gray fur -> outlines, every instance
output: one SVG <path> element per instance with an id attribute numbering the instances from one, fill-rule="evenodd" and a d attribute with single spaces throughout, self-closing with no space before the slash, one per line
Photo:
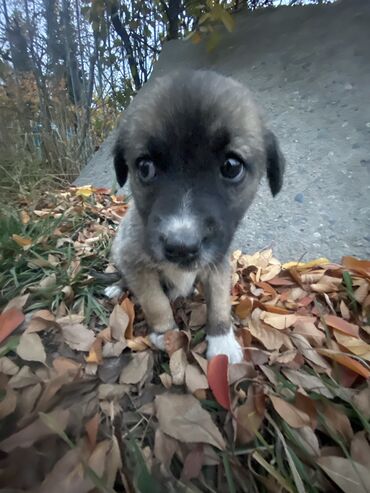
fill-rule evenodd
<path id="1" fill-rule="evenodd" d="M 149 325 L 155 332 L 164 332 L 176 327 L 169 300 L 189 295 L 196 280 L 200 280 L 204 286 L 208 310 L 207 334 L 213 336 L 226 334 L 231 327 L 230 304 L 230 275 L 228 258 L 229 248 L 234 232 L 256 193 L 261 177 L 266 173 L 274 196 L 281 189 L 284 162 L 275 137 L 265 126 L 248 90 L 236 81 L 209 71 L 190 71 L 158 79 L 150 89 L 135 99 L 123 114 L 114 151 L 116 173 L 121 186 L 128 174 L 134 201 L 122 221 L 112 247 L 113 260 L 141 305 Z M 184 264 L 166 260 L 163 243 L 175 235 L 185 242 L 192 238 L 199 249 L 195 260 Z M 241 159 L 247 169 L 245 178 L 238 184 L 226 182 L 220 173 L 220 167 L 230 153 Z M 143 183 L 137 170 L 138 160 L 144 156 L 156 164 L 156 177 L 152 184 Z"/>

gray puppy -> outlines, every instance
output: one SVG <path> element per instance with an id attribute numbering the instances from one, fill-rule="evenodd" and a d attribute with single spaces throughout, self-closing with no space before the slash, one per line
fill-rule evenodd
<path id="1" fill-rule="evenodd" d="M 234 335 L 231 319 L 229 249 L 235 230 L 254 197 L 262 176 L 266 173 L 273 196 L 281 190 L 284 167 L 284 160 L 275 137 L 265 126 L 248 90 L 238 82 L 211 71 L 190 71 L 160 78 L 145 93 L 134 99 L 124 114 L 119 126 L 114 151 L 114 164 L 119 186 L 123 185 L 129 176 L 133 199 L 130 209 L 122 221 L 112 247 L 113 260 L 143 309 L 147 322 L 152 330 L 151 339 L 159 347 L 163 347 L 164 333 L 176 327 L 169 300 L 190 295 L 197 280 L 203 284 L 207 305 L 207 358 L 226 353 L 231 364 L 243 360 L 243 352 Z M 106 294 L 111 297 L 119 295 L 120 286 L 107 287 Z"/>

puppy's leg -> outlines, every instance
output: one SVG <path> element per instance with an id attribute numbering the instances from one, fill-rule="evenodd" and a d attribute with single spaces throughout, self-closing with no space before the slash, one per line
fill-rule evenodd
<path id="1" fill-rule="evenodd" d="M 128 280 L 128 285 L 135 295 L 144 312 L 145 318 L 150 328 L 154 331 L 150 336 L 152 343 L 161 349 L 164 349 L 164 333 L 175 328 L 176 325 L 170 303 L 161 286 L 159 275 L 156 271 L 143 269 L 133 272 L 131 276 L 127 276 L 126 270 L 126 277 Z"/>
<path id="2" fill-rule="evenodd" d="M 240 363 L 243 359 L 243 351 L 236 339 L 231 321 L 230 284 L 231 279 L 229 266 L 225 264 L 216 267 L 218 268 L 210 271 L 203 279 L 204 286 L 207 304 L 207 328 L 206 326 L 208 346 L 207 353 L 207 358 L 210 359 L 216 355 L 223 354 L 227 355 L 231 364 Z"/>

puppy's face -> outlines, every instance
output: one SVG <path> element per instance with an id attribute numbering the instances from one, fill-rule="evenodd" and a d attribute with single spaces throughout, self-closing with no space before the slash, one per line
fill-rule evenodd
<path id="1" fill-rule="evenodd" d="M 146 237 L 144 247 L 156 262 L 168 261 L 189 270 L 220 262 L 226 254 L 236 228 L 253 199 L 262 175 L 267 172 L 272 194 L 276 194 L 281 188 L 284 162 L 273 134 L 265 129 L 248 91 L 234 80 L 207 71 L 194 71 L 158 80 L 153 87 L 135 99 L 123 116 L 114 152 L 114 161 L 119 184 L 123 186 L 129 170 L 131 188 L 136 206 L 144 222 Z"/>

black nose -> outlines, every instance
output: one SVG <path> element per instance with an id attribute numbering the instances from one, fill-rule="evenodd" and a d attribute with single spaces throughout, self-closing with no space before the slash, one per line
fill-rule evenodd
<path id="1" fill-rule="evenodd" d="M 167 238 L 164 245 L 164 251 L 166 259 L 172 262 L 179 263 L 179 264 L 183 263 L 185 264 L 195 260 L 199 253 L 199 248 L 200 246 L 198 242 L 191 238 L 185 238 L 179 239 L 174 237 L 172 238 Z"/>

